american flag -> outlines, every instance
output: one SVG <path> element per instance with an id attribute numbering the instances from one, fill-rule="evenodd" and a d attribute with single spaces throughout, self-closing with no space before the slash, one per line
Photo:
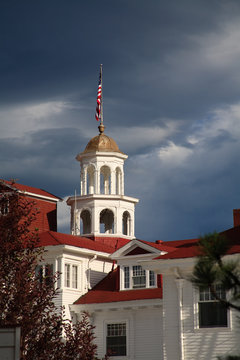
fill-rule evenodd
<path id="1" fill-rule="evenodd" d="M 97 103 L 95 117 L 98 122 L 101 118 L 101 106 L 102 90 L 102 78 L 101 69 L 100 71 L 98 87 L 97 98 Z"/>

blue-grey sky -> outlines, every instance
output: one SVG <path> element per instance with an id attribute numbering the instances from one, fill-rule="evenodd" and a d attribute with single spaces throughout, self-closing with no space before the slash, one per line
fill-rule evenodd
<path id="1" fill-rule="evenodd" d="M 130 155 L 125 164 L 125 194 L 141 199 L 136 209 L 136 236 L 146 240 L 172 240 L 196 237 L 210 231 L 219 231 L 232 227 L 232 208 L 240 208 L 240 168 L 239 164 L 240 136 L 240 2 L 236 0 L 117 0 L 88 1 L 74 0 L 0 0 L 0 178 L 18 178 L 20 183 L 42 188 L 59 196 L 66 197 L 79 190 L 79 165 L 75 158 L 77 153 L 83 151 L 89 139 L 98 134 L 95 116 L 99 64 L 103 63 L 104 120 L 107 134 L 115 139 L 121 150 Z M 69 231 L 69 217 L 61 206 L 59 213 L 59 231 Z"/>

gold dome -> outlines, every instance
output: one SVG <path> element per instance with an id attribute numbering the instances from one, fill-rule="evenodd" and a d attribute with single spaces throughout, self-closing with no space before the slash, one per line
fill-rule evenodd
<path id="1" fill-rule="evenodd" d="M 105 126 L 101 125 L 99 127 L 100 134 L 92 138 L 88 143 L 83 153 L 96 152 L 96 151 L 103 152 L 118 152 L 122 153 L 119 149 L 118 145 L 116 144 L 115 140 L 104 134 L 104 127 Z"/>

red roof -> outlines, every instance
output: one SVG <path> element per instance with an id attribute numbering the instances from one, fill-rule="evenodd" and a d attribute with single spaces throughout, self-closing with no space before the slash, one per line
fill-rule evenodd
<path id="1" fill-rule="evenodd" d="M 114 248 L 114 251 L 118 250 L 120 248 L 125 245 L 129 242 L 131 241 L 131 240 L 123 238 L 115 237 L 107 237 L 102 236 L 98 237 L 94 237 L 92 238 L 94 241 L 99 242 L 108 246 L 110 246 Z"/>
<path id="2" fill-rule="evenodd" d="M 167 252 L 171 252 L 175 250 L 175 249 L 174 245 L 171 245 L 171 241 L 170 243 L 169 241 L 167 246 L 165 241 L 164 243 L 163 241 L 158 243 L 151 242 L 143 240 L 137 240 L 139 241 L 150 246 L 155 248 L 161 251 Z"/>
<path id="3" fill-rule="evenodd" d="M 199 239 L 193 239 L 189 240 L 184 240 L 168 242 L 165 242 L 165 244 L 169 245 L 172 243 L 175 248 L 174 251 L 164 255 L 156 257 L 154 260 L 161 259 L 173 259 L 188 258 L 195 257 L 199 255 L 199 251 L 198 244 Z M 240 253 L 240 225 L 238 226 L 237 226 L 220 233 L 222 235 L 227 239 L 229 246 L 229 250 L 228 248 L 227 254 L 231 254 Z"/>
<path id="4" fill-rule="evenodd" d="M 91 290 L 87 293 L 80 297 L 74 304 L 82 304 L 105 303 L 125 301 L 139 300 L 148 299 L 162 298 L 162 288 L 145 289 L 129 290 L 124 290 L 120 291 L 118 288 L 119 276 L 119 272 L 117 268 L 111 272 Z"/>
<path id="5" fill-rule="evenodd" d="M 40 196 L 48 197 L 53 199 L 54 200 L 61 200 L 61 198 L 54 195 L 44 190 L 37 188 L 25 185 L 10 181 L 0 179 L 3 183 L 5 183 L 18 190 L 22 192 L 26 192 L 34 194 Z"/>
<path id="6" fill-rule="evenodd" d="M 114 252 L 116 250 L 112 247 L 108 246 L 104 244 L 85 237 L 77 236 L 66 234 L 50 231 L 46 231 L 48 232 L 43 232 L 39 234 L 40 241 L 39 246 L 48 246 L 67 245 L 74 246 L 79 248 L 83 248 L 96 251 L 108 253 L 110 254 Z"/>

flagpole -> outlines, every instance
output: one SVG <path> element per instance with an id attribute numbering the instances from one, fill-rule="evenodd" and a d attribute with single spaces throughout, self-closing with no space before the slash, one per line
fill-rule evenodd
<path id="1" fill-rule="evenodd" d="M 101 116 L 100 125 L 103 125 L 103 85 L 102 74 L 102 70 L 103 64 L 100 64 L 100 68 L 101 80 L 102 89 L 101 104 Z"/>

